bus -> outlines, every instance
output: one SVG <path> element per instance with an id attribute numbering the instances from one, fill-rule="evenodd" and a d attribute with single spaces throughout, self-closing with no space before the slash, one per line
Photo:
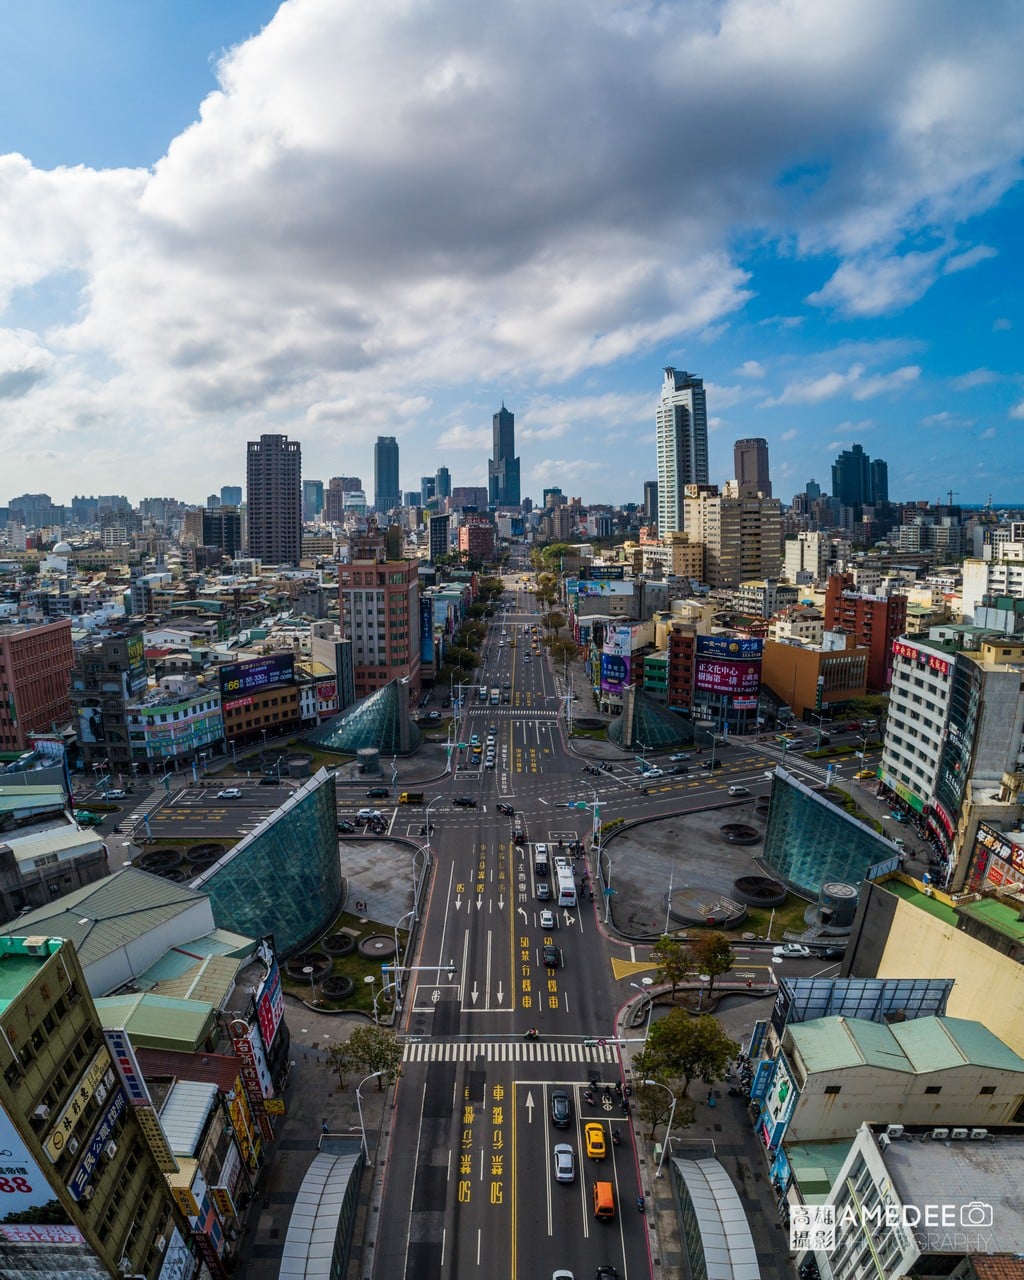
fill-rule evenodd
<path id="1" fill-rule="evenodd" d="M 558 906 L 569 907 L 577 905 L 577 893 L 572 863 L 568 858 L 555 858 L 555 865 L 558 893 Z"/>
<path id="2" fill-rule="evenodd" d="M 495 687 L 490 690 L 490 705 L 498 705 L 500 702 L 500 688 Z"/>

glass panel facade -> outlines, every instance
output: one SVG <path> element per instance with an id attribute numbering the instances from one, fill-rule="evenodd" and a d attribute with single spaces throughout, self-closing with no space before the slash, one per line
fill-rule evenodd
<path id="1" fill-rule="evenodd" d="M 765 840 L 764 863 L 783 882 L 800 894 L 816 900 L 823 885 L 835 881 L 859 886 L 870 867 L 891 861 L 896 854 L 892 844 L 830 802 L 810 790 L 780 768 L 774 778 Z"/>
<path id="2" fill-rule="evenodd" d="M 287 956 L 315 937 L 331 920 L 341 901 L 341 873 L 336 831 L 337 811 L 334 778 L 322 769 L 304 787 L 190 886 L 209 895 L 217 925 L 253 938 L 273 934 L 278 955 Z"/>
<path id="3" fill-rule="evenodd" d="M 640 691 L 636 689 L 633 716 L 633 750 L 639 747 L 656 748 L 691 744 L 694 740 L 694 724 L 662 706 Z M 626 727 L 626 716 L 622 715 L 608 726 L 607 735 L 609 740 L 621 746 Z"/>
<path id="4" fill-rule="evenodd" d="M 401 723 L 407 699 L 400 695 L 398 681 L 394 681 L 366 697 L 307 736 L 307 741 L 326 750 L 344 753 L 356 753 L 360 748 L 376 747 L 385 755 L 408 755 L 418 750 L 422 740 L 418 727 L 406 717 L 406 724 Z"/>

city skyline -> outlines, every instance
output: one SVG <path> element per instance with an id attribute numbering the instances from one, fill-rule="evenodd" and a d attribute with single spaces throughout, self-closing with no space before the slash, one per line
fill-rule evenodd
<path id="1" fill-rule="evenodd" d="M 130 16 L 46 0 L 8 16 L 0 96 L 0 470 L 10 494 L 44 491 L 66 476 L 68 492 L 176 496 L 196 504 L 222 484 L 244 482 L 245 441 L 276 433 L 301 441 L 305 477 L 370 472 L 375 438 L 393 434 L 402 449 L 402 492 L 445 464 L 457 486 L 486 486 L 495 405 L 514 407 L 522 493 L 536 498 L 551 481 L 590 502 L 637 502 L 654 474 L 659 369 L 691 369 L 707 388 L 709 482 L 731 478 L 736 439 L 767 439 L 774 494 L 786 502 L 855 443 L 886 459 L 892 500 L 1022 501 L 1021 263 L 1017 247 L 1024 96 L 1016 71 L 1024 36 L 1016 6 L 934 4 L 795 3 L 775 9 L 747 0 L 708 5 L 525 4 L 497 10 L 483 27 L 466 0 L 351 8 L 319 0 L 182 7 L 158 0 Z"/>

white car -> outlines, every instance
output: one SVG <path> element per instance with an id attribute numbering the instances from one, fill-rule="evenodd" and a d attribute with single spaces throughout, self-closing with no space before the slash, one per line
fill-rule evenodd
<path id="1" fill-rule="evenodd" d="M 691 753 L 683 752 L 679 752 L 670 756 L 670 761 L 674 763 L 685 761 L 691 758 Z"/>
<path id="2" fill-rule="evenodd" d="M 792 958 L 809 958 L 812 954 L 811 950 L 807 947 L 801 944 L 791 943 L 787 943 L 773 948 L 773 956 L 775 959 Z"/>
<path id="3" fill-rule="evenodd" d="M 105 794 L 107 799 L 119 799 L 126 798 L 127 793 L 122 789 L 110 789 Z"/>
<path id="4" fill-rule="evenodd" d="M 573 1149 L 567 1144 L 556 1144 L 553 1150 L 556 1182 L 569 1183 L 575 1181 L 575 1166 Z"/>
<path id="5" fill-rule="evenodd" d="M 539 917 L 540 925 L 542 929 L 550 930 L 556 928 L 554 913 L 550 910 L 542 910 Z"/>
<path id="6" fill-rule="evenodd" d="M 740 785 L 731 785 L 728 789 L 728 794 L 731 796 L 744 796 L 750 794 L 749 789 L 747 787 Z"/>
<path id="7" fill-rule="evenodd" d="M 648 778 L 656 778 L 664 776 L 662 769 L 655 767 L 647 770 L 645 776 Z"/>
<path id="8" fill-rule="evenodd" d="M 367 822 L 382 818 L 382 814 L 380 810 L 371 808 L 361 808 L 357 814 L 357 818 L 362 821 Z"/>
<path id="9" fill-rule="evenodd" d="M 217 793 L 217 799 L 230 799 L 241 798 L 243 794 L 241 788 L 226 788 Z"/>

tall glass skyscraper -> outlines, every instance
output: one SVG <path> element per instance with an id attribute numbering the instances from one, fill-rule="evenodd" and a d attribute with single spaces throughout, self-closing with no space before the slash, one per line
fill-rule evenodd
<path id="1" fill-rule="evenodd" d="M 840 453 L 832 467 L 832 481 L 833 497 L 843 506 L 854 508 L 881 504 L 888 501 L 888 484 L 887 463 L 880 459 L 872 460 L 865 452 L 860 444 L 854 443 L 851 450 L 845 450 Z"/>
<path id="2" fill-rule="evenodd" d="M 656 414 L 656 429 L 658 500 L 658 533 L 661 537 L 684 529 L 683 497 L 686 484 L 708 484 L 708 450 L 706 400 L 702 379 L 666 366 L 661 397 Z"/>
<path id="3" fill-rule="evenodd" d="M 374 447 L 374 506 L 377 512 L 382 514 L 401 505 L 401 492 L 399 480 L 399 447 L 395 437 L 379 436 Z"/>
<path id="4" fill-rule="evenodd" d="M 450 472 L 447 467 L 442 465 L 437 470 L 435 478 L 435 496 L 440 504 L 451 497 L 452 489 Z"/>
<path id="5" fill-rule="evenodd" d="M 515 457 L 514 428 L 514 416 L 503 404 L 499 412 L 493 414 L 493 455 L 488 465 L 488 502 L 491 507 L 518 507 L 521 502 L 520 477 L 520 459 Z"/>

